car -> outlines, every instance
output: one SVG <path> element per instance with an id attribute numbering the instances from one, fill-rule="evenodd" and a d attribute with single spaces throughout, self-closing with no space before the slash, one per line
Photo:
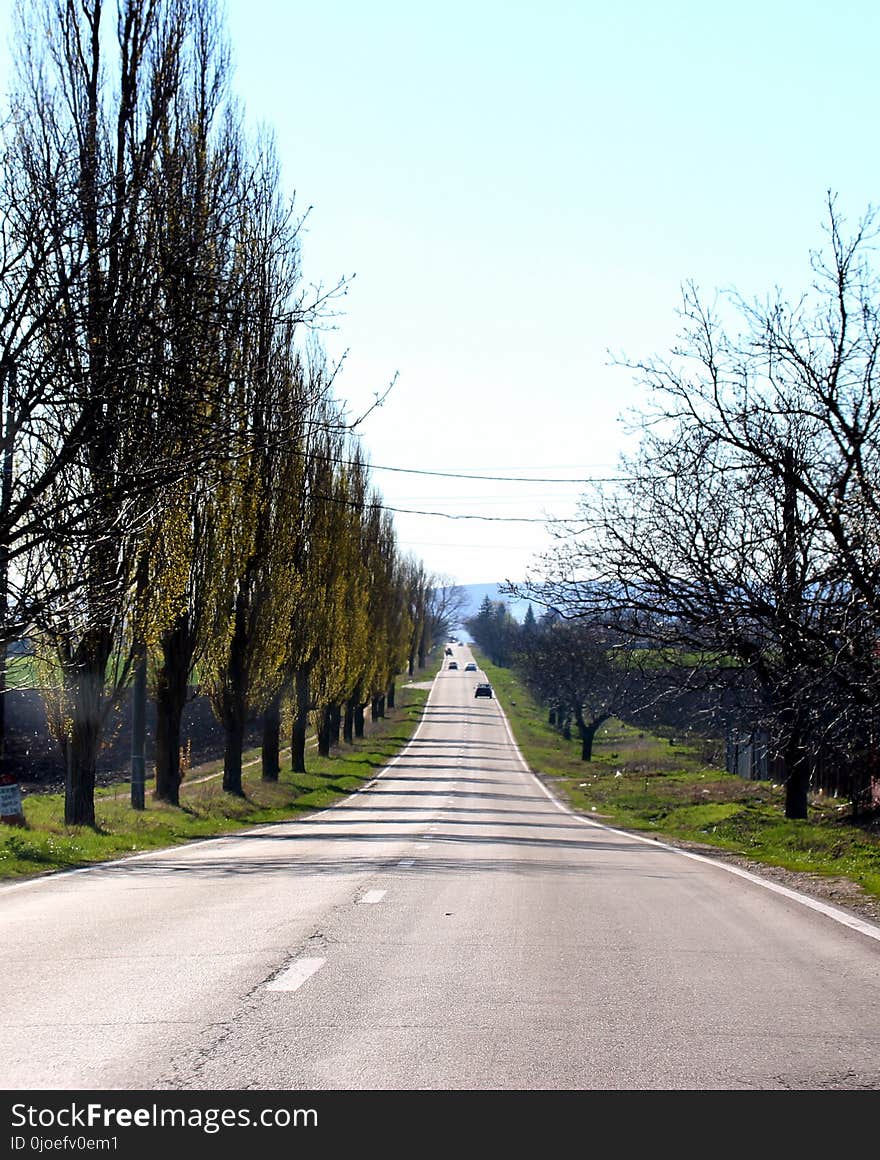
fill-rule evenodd
<path id="1" fill-rule="evenodd" d="M 458 670 L 458 663 L 455 661 L 451 661 L 447 666 L 449 670 Z"/>
<path id="2" fill-rule="evenodd" d="M 468 662 L 465 666 L 465 672 L 477 672 L 477 665 L 472 662 Z"/>
<path id="3" fill-rule="evenodd" d="M 477 697 L 486 697 L 493 698 L 493 691 L 491 685 L 488 683 L 480 683 L 476 685 L 474 696 Z"/>
<path id="4" fill-rule="evenodd" d="M 445 655 L 447 656 L 451 656 L 453 655 L 453 651 L 451 647 L 446 647 L 445 651 Z"/>

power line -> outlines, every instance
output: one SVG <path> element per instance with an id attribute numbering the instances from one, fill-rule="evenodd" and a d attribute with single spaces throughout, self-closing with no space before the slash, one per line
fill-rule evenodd
<path id="1" fill-rule="evenodd" d="M 611 482 L 620 482 L 624 478 L 619 476 L 609 477 L 554 478 L 546 477 L 522 477 L 449 472 L 378 465 L 367 462 L 365 466 L 373 470 L 455 479 L 462 479 L 495 482 L 561 483 L 581 484 L 586 483 Z M 340 460 L 336 462 L 348 463 Z"/>
<path id="2" fill-rule="evenodd" d="M 460 506 L 484 506 L 490 501 L 495 507 L 514 506 L 521 508 L 528 504 L 547 504 L 554 501 L 570 503 L 572 499 L 571 494 L 557 493 L 538 493 L 517 497 L 508 495 L 502 496 L 495 495 L 491 497 L 476 495 L 420 495 L 416 493 L 395 496 L 395 502 L 406 504 L 412 502 L 454 504 Z"/>
<path id="3" fill-rule="evenodd" d="M 313 498 L 320 501 L 339 504 L 343 506 L 359 509 L 377 509 L 397 514 L 406 514 L 442 518 L 450 520 L 475 520 L 488 522 L 541 524 L 570 524 L 583 525 L 583 518 L 560 518 L 551 516 L 541 517 L 515 517 L 474 514 L 455 514 L 437 511 L 402 508 L 386 504 L 379 499 L 354 500 L 339 496 L 316 494 Z"/>
<path id="4" fill-rule="evenodd" d="M 512 482 L 562 484 L 579 484 L 625 482 L 627 476 L 552 477 L 497 475 L 462 472 L 448 472 L 426 469 L 418 469 L 372 463 L 367 456 L 352 459 L 347 457 L 329 454 L 323 454 L 319 451 L 316 455 L 322 460 L 336 465 L 361 468 L 367 471 L 381 471 L 431 477 L 491 482 Z M 304 458 L 311 458 L 314 453 L 308 449 L 294 449 L 294 454 L 298 454 Z"/>
<path id="5" fill-rule="evenodd" d="M 313 497 L 321 501 L 335 503 L 354 508 L 377 509 L 391 513 L 440 518 L 457 521 L 466 520 L 510 524 L 571 525 L 583 526 L 584 522 L 583 518 L 565 518 L 548 515 L 544 517 L 521 517 L 495 516 L 467 513 L 455 514 L 432 510 L 403 508 L 386 504 L 379 499 L 351 500 L 339 497 L 318 495 Z"/>
<path id="6" fill-rule="evenodd" d="M 430 516 L 452 520 L 477 520 L 489 522 L 543 524 L 583 524 L 583 519 L 566 519 L 549 516 L 545 517 L 517 517 L 493 516 L 474 514 L 454 514 L 443 512 L 401 508 L 389 506 L 383 503 L 370 503 L 365 506 L 380 507 L 384 510 L 399 514 L 411 514 L 423 516 Z"/>

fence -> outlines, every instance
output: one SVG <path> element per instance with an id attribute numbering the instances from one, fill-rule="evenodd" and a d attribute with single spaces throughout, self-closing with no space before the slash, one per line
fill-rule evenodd
<path id="1" fill-rule="evenodd" d="M 771 775 L 771 761 L 769 753 L 769 735 L 766 730 L 756 730 L 749 732 L 733 729 L 728 732 L 726 744 L 726 767 L 727 771 L 749 780 L 767 780 Z"/>
<path id="2" fill-rule="evenodd" d="M 880 808 L 880 751 L 872 747 L 857 757 L 846 757 L 832 749 L 818 748 L 811 756 L 811 789 L 830 795 L 850 798 L 856 810 L 862 809 L 872 811 Z M 785 781 L 785 764 L 782 758 L 771 753 L 770 734 L 764 729 L 749 730 L 729 729 L 726 740 L 726 770 L 748 780 L 772 780 L 781 783 Z"/>

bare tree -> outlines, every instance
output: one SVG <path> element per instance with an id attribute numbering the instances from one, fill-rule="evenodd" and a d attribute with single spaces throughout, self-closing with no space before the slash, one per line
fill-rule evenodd
<path id="1" fill-rule="evenodd" d="M 632 704 L 633 676 L 625 649 L 615 647 L 617 642 L 606 629 L 583 618 L 573 620 L 553 619 L 543 623 L 527 635 L 520 635 L 515 665 L 536 697 L 553 710 L 556 721 L 574 718 L 581 744 L 581 760 L 591 761 L 595 732 L 610 718 L 620 714 Z"/>
<path id="2" fill-rule="evenodd" d="M 454 631 L 462 626 L 464 613 L 467 608 L 467 595 L 463 587 L 455 583 L 451 577 L 439 573 L 430 577 L 427 610 L 428 632 L 432 645 L 448 638 Z"/>
<path id="3" fill-rule="evenodd" d="M 619 486 L 598 488 L 583 500 L 584 527 L 575 538 L 563 537 L 548 563 L 548 582 L 531 586 L 535 599 L 556 604 L 570 614 L 589 614 L 654 650 L 681 682 L 714 689 L 718 700 L 768 727 L 786 778 L 786 816 L 805 817 L 813 756 L 820 745 L 852 746 L 855 717 L 875 714 L 873 641 L 877 640 L 880 568 L 877 483 L 878 423 L 875 372 L 879 335 L 877 285 L 866 259 L 873 228 L 870 214 L 847 241 L 832 199 L 829 203 L 829 260 L 814 256 L 815 284 L 794 306 L 777 296 L 765 303 L 731 302 L 741 329 L 733 338 L 692 286 L 685 287 L 682 341 L 669 358 L 629 364 L 647 389 L 651 405 L 640 418 L 642 445 L 637 455 L 623 462 Z"/>

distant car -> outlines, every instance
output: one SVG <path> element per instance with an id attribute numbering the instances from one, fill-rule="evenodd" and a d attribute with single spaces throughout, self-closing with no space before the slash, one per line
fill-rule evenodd
<path id="1" fill-rule="evenodd" d="M 476 685 L 474 696 L 477 697 L 486 697 L 493 698 L 493 691 L 491 685 L 487 683 L 480 683 Z"/>
<path id="2" fill-rule="evenodd" d="M 464 671 L 469 672 L 477 672 L 477 665 L 472 662 L 468 662 L 465 667 Z"/>
<path id="3" fill-rule="evenodd" d="M 445 651 L 445 655 L 448 656 L 452 656 L 453 652 L 452 648 L 448 647 L 446 647 Z"/>
<path id="4" fill-rule="evenodd" d="M 458 665 L 456 661 L 452 661 L 447 666 L 449 670 L 458 670 Z"/>

